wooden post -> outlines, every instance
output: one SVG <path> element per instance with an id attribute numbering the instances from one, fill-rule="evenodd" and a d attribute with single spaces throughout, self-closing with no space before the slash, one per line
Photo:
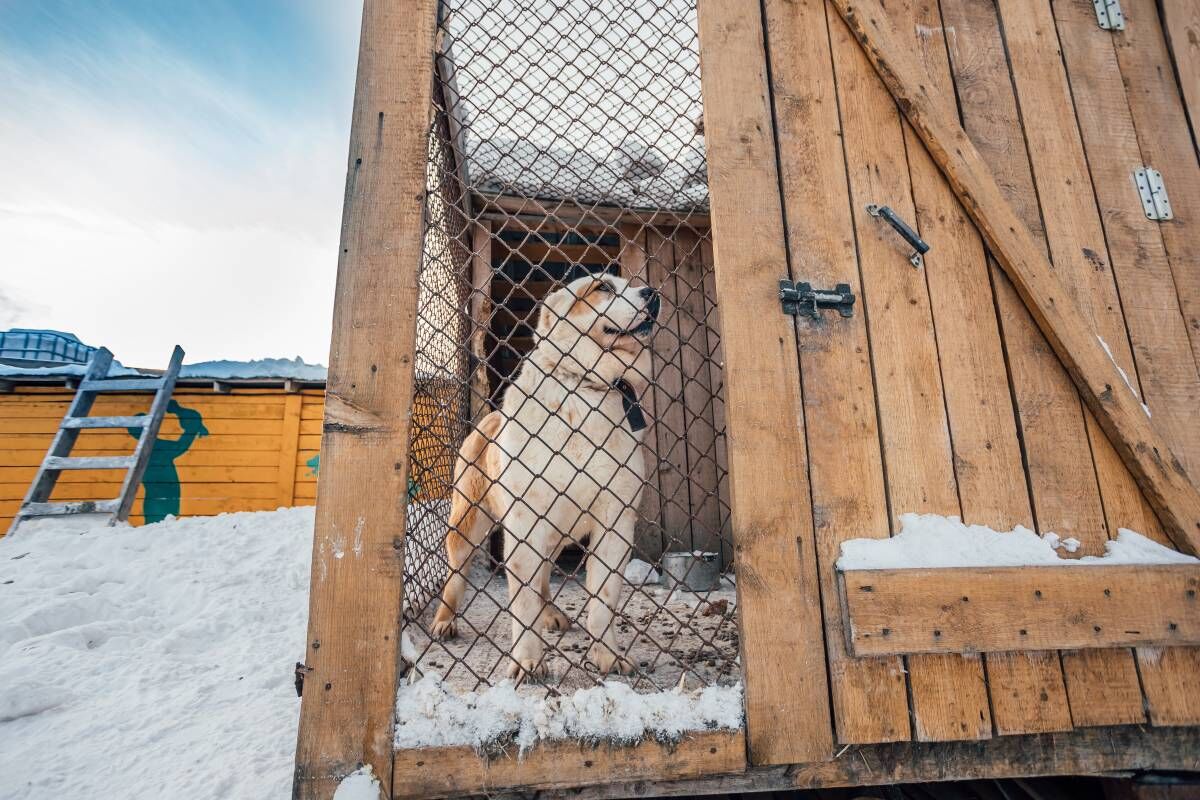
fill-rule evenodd
<path id="1" fill-rule="evenodd" d="M 1200 497 L 1179 461 L 1143 410 L 1139 400 L 1098 338 L 1069 292 L 1065 290 L 1038 244 L 1003 196 L 995 179 L 956 119 L 946 113 L 947 103 L 930 95 L 934 84 L 903 42 L 885 11 L 873 0 L 832 0 L 890 92 L 942 171 L 1076 385 L 1078 390 L 1177 547 L 1188 553 L 1200 553 Z"/>
<path id="2" fill-rule="evenodd" d="M 470 314 L 469 329 L 471 351 L 475 364 L 471 377 L 470 404 L 472 419 L 478 421 L 491 411 L 488 340 L 490 334 L 492 311 L 491 286 L 493 276 L 491 223 L 481 219 L 472 228 L 471 278 L 472 286 L 469 303 Z"/>
<path id="3" fill-rule="evenodd" d="M 418 287 L 431 96 L 436 0 L 365 0 L 338 268 L 313 549 L 309 628 L 304 658 L 307 668 L 299 730 L 293 798 L 307 800 L 331 798 L 341 778 L 363 764 L 371 765 L 390 798 L 395 696 L 398 678 L 404 532 Z"/>
<path id="4" fill-rule="evenodd" d="M 721 311 L 733 527 L 750 761 L 756 765 L 820 761 L 832 757 L 832 732 L 797 352 L 793 322 L 780 308 L 778 281 L 788 270 L 760 8 L 757 4 L 702 0 L 699 5 L 700 49 L 717 290 Z"/>
<path id="5" fill-rule="evenodd" d="M 297 468 L 297 458 L 303 397 L 300 393 L 296 392 L 285 396 L 283 423 L 280 436 L 280 444 L 277 501 L 280 507 L 290 507 L 294 505 L 295 497 L 295 480 Z"/>

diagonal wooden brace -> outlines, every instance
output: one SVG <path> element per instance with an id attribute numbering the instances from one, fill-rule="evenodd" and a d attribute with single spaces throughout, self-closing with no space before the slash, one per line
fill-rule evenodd
<path id="1" fill-rule="evenodd" d="M 953 103 L 937 94 L 934 84 L 876 0 L 830 0 L 862 47 L 866 55 L 946 179 L 1022 299 L 1174 543 L 1181 551 L 1200 555 L 1200 496 L 1177 458 L 1152 423 L 1143 406 L 1054 272 L 1042 249 L 1004 197 L 990 170 L 951 111 Z"/>

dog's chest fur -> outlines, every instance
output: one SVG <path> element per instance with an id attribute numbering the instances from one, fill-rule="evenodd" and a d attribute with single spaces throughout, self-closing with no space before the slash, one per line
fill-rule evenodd
<path id="1" fill-rule="evenodd" d="M 506 393 L 502 407 L 505 419 L 499 438 L 502 459 L 507 462 L 502 482 L 513 494 L 525 494 L 535 479 L 541 478 L 560 492 L 593 494 L 605 487 L 618 497 L 634 499 L 641 488 L 645 471 L 644 459 L 639 445 L 643 432 L 634 433 L 627 422 L 621 393 L 613 387 L 581 382 L 557 375 L 548 375 L 532 364 L 526 364 L 515 382 Z"/>

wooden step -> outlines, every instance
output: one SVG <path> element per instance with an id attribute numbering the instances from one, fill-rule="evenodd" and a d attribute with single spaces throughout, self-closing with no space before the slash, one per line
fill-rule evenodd
<path id="1" fill-rule="evenodd" d="M 102 513 L 111 514 L 116 511 L 119 500 L 109 500 L 97 501 L 87 500 L 58 503 L 29 503 L 22 507 L 17 514 L 23 518 L 50 516 L 60 516 L 78 514 Z"/>
<path id="2" fill-rule="evenodd" d="M 134 416 L 86 417 L 64 417 L 61 427 L 65 429 L 125 428 L 143 428 L 150 422 L 150 417 L 146 415 Z"/>
<path id="3" fill-rule="evenodd" d="M 128 469 L 135 465 L 135 456 L 66 457 L 61 457 L 49 456 L 44 463 L 44 468 L 48 470 L 120 469 Z"/>
<path id="4" fill-rule="evenodd" d="M 116 379 L 84 380 L 79 387 L 79 392 L 90 392 L 95 393 L 106 392 L 156 391 L 163 385 L 163 378 Z"/>

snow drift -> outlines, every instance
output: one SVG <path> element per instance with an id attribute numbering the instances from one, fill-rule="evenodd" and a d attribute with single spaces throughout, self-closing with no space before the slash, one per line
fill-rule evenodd
<path id="1" fill-rule="evenodd" d="M 304 651 L 313 509 L 305 508 L 164 521 L 142 527 L 92 527 L 80 520 L 30 522 L 16 536 L 0 540 L 0 797 L 10 800 L 75 796 L 105 798 L 284 798 L 290 795 L 299 701 L 293 688 L 293 664 Z"/>

